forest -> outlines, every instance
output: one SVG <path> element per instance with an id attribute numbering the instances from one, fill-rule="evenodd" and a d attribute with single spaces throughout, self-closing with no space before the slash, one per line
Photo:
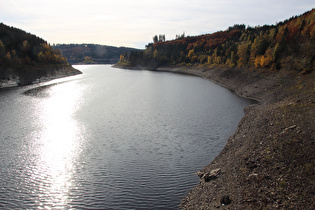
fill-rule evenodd
<path id="1" fill-rule="evenodd" d="M 175 40 L 168 41 L 158 40 L 154 36 L 154 43 L 149 43 L 144 50 L 136 50 L 121 54 L 119 64 L 127 66 L 141 66 L 149 68 L 156 68 L 160 66 L 183 65 L 203 65 L 248 68 L 257 68 L 278 70 L 282 68 L 291 69 L 305 73 L 313 72 L 315 57 L 315 9 L 312 10 L 279 23 L 275 25 L 268 25 L 252 27 L 247 27 L 242 24 L 231 26 L 227 30 L 214 33 L 191 37 L 177 36 Z"/>
<path id="2" fill-rule="evenodd" d="M 70 64 L 113 64 L 118 62 L 121 54 L 125 52 L 129 52 L 136 49 L 132 48 L 122 47 L 116 47 L 103 45 L 93 44 L 58 44 L 53 46 L 56 49 L 60 50 L 61 52 L 67 59 Z"/>
<path id="3" fill-rule="evenodd" d="M 67 60 L 61 53 L 59 49 L 54 49 L 49 43 L 41 38 L 26 32 L 20 29 L 8 26 L 0 22 L 0 79 L 5 80 L 18 76 L 26 76 L 30 79 L 34 77 L 38 77 L 46 75 L 53 70 L 50 68 L 46 68 L 47 66 L 56 68 L 65 67 L 69 67 Z"/>

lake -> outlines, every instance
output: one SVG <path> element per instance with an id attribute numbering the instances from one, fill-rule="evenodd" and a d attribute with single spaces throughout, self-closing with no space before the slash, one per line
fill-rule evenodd
<path id="1" fill-rule="evenodd" d="M 177 209 L 182 198 L 195 186 L 199 183 L 199 177 L 194 173 L 211 162 L 222 150 L 229 136 L 233 134 L 243 114 L 243 108 L 251 102 L 241 98 L 232 92 L 209 81 L 198 77 L 162 72 L 114 69 L 109 65 L 79 65 L 74 67 L 81 70 L 84 74 L 33 85 L 4 89 L 0 89 L 0 173 L 0 208 L 11 209 L 57 208 L 62 209 Z"/>

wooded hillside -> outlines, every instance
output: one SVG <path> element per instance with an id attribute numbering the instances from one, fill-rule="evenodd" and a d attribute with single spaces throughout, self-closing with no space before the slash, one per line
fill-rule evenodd
<path id="1" fill-rule="evenodd" d="M 67 60 L 58 49 L 55 49 L 46 41 L 41 38 L 17 28 L 11 27 L 0 22 L 0 80 L 10 80 L 13 78 L 19 78 L 21 84 L 31 83 L 35 80 L 41 77 L 54 75 L 58 71 L 62 69 L 63 73 L 74 73 L 75 70 L 68 64 Z"/>
<path id="2" fill-rule="evenodd" d="M 172 41 L 158 42 L 148 44 L 145 50 L 140 50 L 122 54 L 119 63 L 124 65 L 135 66 L 139 65 L 154 68 L 165 65 L 189 65 L 200 64 L 221 66 L 249 68 L 263 68 L 274 69 L 287 68 L 307 73 L 314 70 L 315 52 L 315 9 L 298 16 L 296 16 L 275 25 L 268 25 L 252 27 L 245 27 L 245 25 L 235 25 L 229 28 L 225 31 L 220 31 L 215 33 L 192 37 L 180 37 Z"/>
<path id="3" fill-rule="evenodd" d="M 103 45 L 91 44 L 58 44 L 53 46 L 55 47 L 53 48 L 60 50 L 62 53 L 67 59 L 70 64 L 106 64 L 113 64 L 118 62 L 121 54 L 125 52 L 130 52 L 131 50 L 135 50 L 134 48 L 120 47 L 116 47 Z"/>

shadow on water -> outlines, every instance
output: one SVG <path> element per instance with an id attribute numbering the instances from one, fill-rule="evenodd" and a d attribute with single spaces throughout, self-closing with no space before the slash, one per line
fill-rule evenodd
<path id="1" fill-rule="evenodd" d="M 68 82 L 69 81 L 62 81 L 64 82 L 60 82 L 46 85 L 33 88 L 23 92 L 23 94 L 24 94 L 28 96 L 38 97 L 41 98 L 45 98 L 49 97 L 51 93 L 49 91 L 45 91 L 48 89 L 54 86 Z"/>

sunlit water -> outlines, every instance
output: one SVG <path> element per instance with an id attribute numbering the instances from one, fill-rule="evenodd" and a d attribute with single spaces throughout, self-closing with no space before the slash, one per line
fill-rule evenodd
<path id="1" fill-rule="evenodd" d="M 243 108 L 250 103 L 238 97 L 231 92 L 206 80 L 192 76 L 146 71 L 138 71 L 114 69 L 107 65 L 77 66 L 84 74 L 63 79 L 56 80 L 43 84 L 0 90 L 0 173 L 0 208 L 11 209 L 57 208 L 122 209 L 176 209 L 189 189 L 198 184 L 199 178 L 193 173 L 209 163 L 223 148 L 227 139 L 234 131 L 243 113 Z"/>

